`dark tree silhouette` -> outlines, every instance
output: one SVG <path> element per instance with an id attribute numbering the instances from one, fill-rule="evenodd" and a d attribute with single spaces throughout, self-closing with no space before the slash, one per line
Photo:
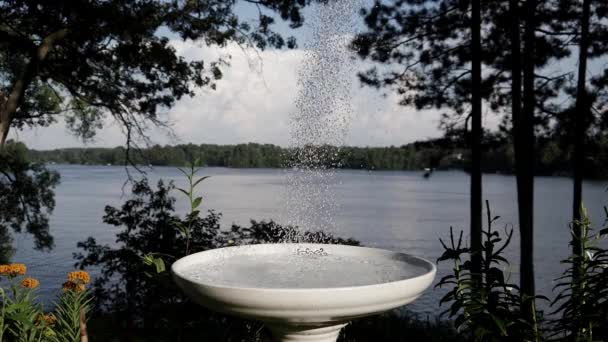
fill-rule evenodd
<path id="1" fill-rule="evenodd" d="M 10 229 L 16 232 L 26 232 L 33 235 L 36 249 L 47 249 L 53 247 L 53 239 L 49 232 L 48 217 L 55 207 L 53 188 L 60 182 L 58 173 L 47 169 L 41 164 L 33 163 L 28 160 L 26 145 L 9 141 L 4 148 L 0 150 L 0 260 L 5 260 L 11 256 L 11 246 Z"/>
<path id="2" fill-rule="evenodd" d="M 582 199 L 582 186 L 584 169 L 585 155 L 584 145 L 587 132 L 589 112 L 591 111 L 587 89 L 586 80 L 589 44 L 589 27 L 591 0 L 583 0 L 580 21 L 579 54 L 575 108 L 574 131 L 574 142 L 572 164 L 573 162 L 573 212 L 572 217 L 574 238 L 572 247 L 574 255 L 582 255 L 581 234 L 581 228 L 579 222 L 581 221 Z"/>
<path id="3" fill-rule="evenodd" d="M 62 116 L 69 129 L 85 140 L 93 137 L 106 115 L 111 115 L 122 128 L 126 138 L 125 158 L 130 161 L 130 147 L 142 140 L 147 143 L 146 130 L 149 125 L 166 126 L 161 113 L 182 97 L 194 95 L 195 88 L 207 87 L 214 89 L 216 80 L 222 77 L 221 67 L 227 63 L 223 60 L 189 60 L 178 54 L 171 41 L 198 41 L 209 47 L 222 47 L 231 42 L 247 47 L 264 48 L 295 47 L 295 38 L 282 36 L 271 30 L 277 16 L 288 22 L 293 29 L 303 25 L 302 8 L 317 0 L 225 0 L 129 1 L 66 0 L 51 1 L 31 0 L 9 0 L 0 2 L 0 148 L 3 158 L 0 162 L 1 177 L 0 202 L 4 204 L 1 220 L 18 230 L 25 221 L 27 230 L 34 234 L 40 247 L 52 246 L 47 217 L 54 205 L 52 188 L 58 181 L 58 176 L 38 165 L 31 164 L 5 145 L 10 128 L 47 126 Z M 238 3 L 249 4 L 260 15 L 253 24 L 240 18 L 234 10 Z"/>
<path id="4" fill-rule="evenodd" d="M 514 140 L 519 141 L 518 148 L 515 152 L 517 190 L 518 196 L 519 229 L 521 238 L 520 249 L 520 286 L 524 299 L 522 311 L 530 315 L 534 312 L 533 299 L 535 295 L 534 262 L 534 245 L 533 241 L 534 233 L 534 174 L 535 142 L 534 123 L 536 100 L 535 78 L 536 44 L 535 31 L 538 25 L 536 21 L 537 4 L 535 0 L 527 0 L 524 5 L 523 10 L 524 31 L 523 35 L 522 68 L 523 81 L 522 106 L 521 115 L 513 120 Z"/>
<path id="5" fill-rule="evenodd" d="M 608 4 L 604 1 L 583 0 L 579 1 L 569 0 L 556 0 L 553 4 L 548 30 L 538 29 L 541 34 L 552 35 L 557 41 L 561 41 L 572 52 L 576 51 L 576 67 L 570 72 L 573 84 L 564 86 L 564 98 L 573 99 L 563 108 L 554 105 L 555 124 L 548 132 L 549 137 L 560 143 L 570 165 L 573 182 L 572 214 L 574 239 L 572 243 L 573 252 L 576 256 L 581 254 L 579 221 L 583 195 L 582 181 L 584 177 L 592 177 L 592 169 L 597 166 L 598 159 L 603 154 L 597 147 L 597 141 L 605 140 L 605 121 L 606 115 L 605 96 L 607 85 L 605 78 L 607 67 L 598 65 L 593 67 L 592 62 L 606 56 L 608 49 L 607 28 L 605 22 L 608 16 Z"/>
<path id="6" fill-rule="evenodd" d="M 295 29 L 303 24 L 302 8 L 315 0 L 251 0 L 229 1 L 220 0 L 178 1 L 98 1 L 94 0 L 46 1 L 12 0 L 0 2 L 0 144 L 4 144 L 11 127 L 46 125 L 54 121 L 57 115 L 64 115 L 69 127 L 87 139 L 100 124 L 105 113 L 112 115 L 123 128 L 129 145 L 137 136 L 145 138 L 144 130 L 149 123 L 164 125 L 159 112 L 184 96 L 191 96 L 196 87 L 214 87 L 214 81 L 220 78 L 223 60 L 208 61 L 187 59 L 179 55 L 171 44 L 172 40 L 199 41 L 208 46 L 223 46 L 230 42 L 259 48 L 272 47 L 295 46 L 295 38 L 285 38 L 272 30 L 275 12 Z M 247 3 L 258 8 L 259 18 L 254 25 L 239 18 L 235 12 L 236 3 Z"/>
<path id="7" fill-rule="evenodd" d="M 578 53 L 578 64 L 576 89 L 572 91 L 575 96 L 575 102 L 573 110 L 566 110 L 566 120 L 570 122 L 572 134 L 572 147 L 573 201 L 572 205 L 573 231 L 575 238 L 573 242 L 573 252 L 576 256 L 581 254 L 580 227 L 578 223 L 581 219 L 581 212 L 583 192 L 582 183 L 585 176 L 587 160 L 591 156 L 588 150 L 589 146 L 589 138 L 594 127 L 602 129 L 601 125 L 602 117 L 606 115 L 605 104 L 599 101 L 598 95 L 605 91 L 607 85 L 601 74 L 591 76 L 591 84 L 589 84 L 587 75 L 589 71 L 589 60 L 605 57 L 608 53 L 608 39 L 606 35 L 607 29 L 604 21 L 608 18 L 608 5 L 602 1 L 583 0 L 569 2 L 570 23 L 566 25 L 577 43 Z"/>
<path id="8" fill-rule="evenodd" d="M 482 257 L 481 253 L 482 247 L 482 169 L 481 165 L 482 155 L 482 136 L 483 132 L 482 123 L 482 88 L 481 79 L 482 75 L 481 24 L 481 17 L 480 0 L 471 0 L 471 17 L 470 21 L 471 43 L 470 53 L 471 57 L 471 135 L 470 141 L 471 151 L 471 160 L 470 209 L 470 219 L 471 245 L 473 252 L 471 260 L 473 271 L 479 271 L 479 275 L 473 274 L 481 284 Z"/>
<path id="9" fill-rule="evenodd" d="M 520 286 L 524 298 L 529 298 L 532 305 L 535 295 L 533 259 L 534 251 L 534 177 L 538 154 L 536 135 L 553 131 L 565 106 L 563 100 L 567 83 L 572 77 L 571 69 L 565 72 L 553 70 L 549 66 L 553 61 L 570 56 L 572 40 L 559 31 L 560 21 L 571 22 L 572 14 L 563 8 L 566 0 L 536 1 L 480 2 L 480 44 L 475 43 L 477 2 L 440 0 L 433 1 L 377 0 L 372 8 L 363 11 L 368 30 L 355 38 L 352 45 L 361 57 L 377 64 L 359 75 L 363 84 L 375 87 L 392 89 L 400 95 L 400 104 L 414 106 L 419 109 L 438 108 L 447 110 L 442 119 L 443 127 L 448 131 L 464 121 L 464 129 L 471 123 L 470 145 L 472 153 L 471 224 L 471 248 L 478 248 L 476 229 L 480 215 L 479 194 L 476 154 L 479 150 L 478 111 L 480 101 L 496 114 L 505 114 L 503 129 L 510 134 L 514 148 L 515 169 L 517 177 L 521 261 Z M 481 64 L 481 75 L 476 76 L 477 64 Z"/>
<path id="10" fill-rule="evenodd" d="M 363 58 L 379 64 L 359 75 L 363 84 L 379 88 L 384 87 L 391 88 L 401 95 L 400 104 L 420 109 L 435 108 L 446 110 L 443 115 L 442 126 L 449 131 L 462 124 L 467 131 L 470 121 L 472 130 L 468 133 L 468 145 L 471 151 L 471 181 L 470 224 L 471 247 L 475 250 L 481 249 L 482 195 L 481 169 L 482 149 L 482 103 L 484 99 L 492 103 L 500 101 L 494 94 L 494 85 L 502 80 L 501 71 L 482 67 L 489 64 L 495 54 L 496 44 L 493 35 L 481 36 L 481 27 L 495 33 L 495 25 L 488 18 L 493 6 L 477 1 L 466 2 L 451 0 L 421 2 L 417 1 L 376 1 L 371 9 L 363 11 L 368 31 L 357 36 L 351 46 Z M 481 263 L 478 253 L 473 253 L 473 270 L 479 270 Z"/>

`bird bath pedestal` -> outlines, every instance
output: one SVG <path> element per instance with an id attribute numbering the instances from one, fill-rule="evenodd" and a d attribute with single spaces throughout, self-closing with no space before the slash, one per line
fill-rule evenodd
<path id="1" fill-rule="evenodd" d="M 230 247 L 201 252 L 184 257 L 173 264 L 172 271 L 177 284 L 188 296 L 201 305 L 220 312 L 264 322 L 278 341 L 311 342 L 335 342 L 341 329 L 352 319 L 381 313 L 412 302 L 417 298 L 431 285 L 436 273 L 436 266 L 427 260 L 400 253 L 379 249 L 338 245 L 312 244 L 262 244 Z"/>

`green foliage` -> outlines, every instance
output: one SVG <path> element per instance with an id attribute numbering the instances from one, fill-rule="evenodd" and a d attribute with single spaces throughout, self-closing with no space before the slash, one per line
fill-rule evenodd
<path id="1" fill-rule="evenodd" d="M 521 296 L 517 286 L 508 282 L 508 279 L 501 268 L 508 267 L 508 261 L 502 254 L 511 241 L 513 229 L 505 231 L 507 237 L 502 237 L 498 232 L 493 230 L 492 226 L 499 217 L 492 217 L 487 201 L 487 230 L 483 231 L 483 246 L 481 251 L 473 251 L 467 247 L 463 246 L 463 231 L 456 239 L 450 227 L 450 241 L 448 246 L 440 239 L 444 252 L 437 262 L 450 260 L 454 263 L 453 273 L 449 274 L 441 279 L 437 286 L 442 287 L 448 286 L 452 288 L 441 300 L 440 304 L 451 303 L 449 308 L 444 313 L 454 319 L 454 323 L 457 328 L 462 330 L 475 341 L 538 341 L 543 339 L 539 330 L 540 320 L 539 313 L 535 312 L 533 322 L 526 321 L 520 309 L 520 303 L 526 299 Z M 471 272 L 471 257 L 472 253 L 481 253 L 482 267 L 480 275 Z"/>
<path id="2" fill-rule="evenodd" d="M 48 327 L 38 323 L 39 318 L 42 313 L 41 305 L 35 303 L 33 296 L 32 290 L 22 288 L 17 284 L 12 281 L 9 292 L 12 295 L 7 295 L 3 288 L 0 292 L 3 307 L 1 315 L 2 327 L 0 333 L 0 340 L 5 341 L 38 341 L 46 335 Z"/>
<path id="3" fill-rule="evenodd" d="M 203 198 L 202 196 L 197 196 L 195 192 L 197 186 L 210 176 L 195 178 L 196 174 L 200 169 L 196 166 L 200 162 L 197 160 L 191 163 L 188 171 L 178 168 L 185 176 L 188 181 L 188 189 L 175 188 L 187 197 L 190 207 L 190 211 L 186 218 L 186 225 L 179 221 L 174 222 L 176 227 L 186 240 L 185 255 L 190 254 L 190 242 L 193 223 L 200 214 L 199 206 L 201 206 Z M 159 265 L 156 261 L 156 268 L 159 269 Z"/>
<path id="4" fill-rule="evenodd" d="M 573 232 L 571 244 L 579 244 L 582 248 L 581 256 L 574 254 L 564 261 L 569 267 L 559 279 L 555 288 L 561 291 L 552 303 L 556 308 L 555 312 L 562 315 L 555 323 L 555 336 L 563 340 L 581 342 L 604 341 L 608 340 L 608 249 L 602 248 L 599 242 L 608 236 L 607 220 L 604 226 L 598 233 L 593 233 L 592 223 L 584 207 L 581 207 L 581 220 L 573 223 L 580 227 L 581 234 L 578 238 Z"/>
<path id="5" fill-rule="evenodd" d="M 92 299 L 88 291 L 79 292 L 77 291 L 64 291 L 55 309 L 56 322 L 53 328 L 55 332 L 51 339 L 54 342 L 81 342 L 81 336 L 82 322 L 86 322 L 86 318 L 88 318 Z"/>
<path id="6" fill-rule="evenodd" d="M 42 164 L 31 162 L 28 157 L 28 151 L 24 144 L 9 141 L 6 145 L 0 148 L 0 209 L 0 254 L 6 259 L 10 253 L 10 247 L 11 239 L 9 233 L 9 228 L 16 232 L 24 231 L 34 236 L 36 248 L 41 249 L 47 249 L 53 247 L 53 240 L 49 231 L 48 216 L 53 210 L 55 206 L 54 195 L 54 189 L 59 183 L 59 174 L 46 168 Z"/>
<path id="7" fill-rule="evenodd" d="M 45 126 L 55 121 L 57 115 L 67 114 L 68 127 L 85 139 L 89 139 L 101 123 L 102 112 L 110 115 L 125 129 L 129 143 L 137 135 L 143 138 L 146 126 L 150 123 L 164 125 L 160 113 L 184 96 L 193 96 L 196 88 L 207 87 L 215 89 L 215 81 L 222 77 L 222 67 L 228 65 L 224 59 L 212 60 L 190 59 L 180 55 L 174 45 L 175 41 L 198 41 L 207 46 L 225 46 L 232 42 L 243 47 L 269 48 L 296 47 L 295 38 L 280 35 L 272 29 L 278 16 L 293 28 L 299 27 L 304 23 L 303 8 L 316 0 L 300 0 L 228 1 L 222 0 L 170 1 L 50 1 L 11 0 L 0 2 L 0 88 L 2 113 L 0 121 L 3 135 L 8 127 Z M 238 17 L 236 5 L 245 8 L 249 6 L 258 15 L 256 19 Z"/>
<path id="8" fill-rule="evenodd" d="M 38 281 L 31 278 L 22 278 L 26 270 L 25 265 L 14 264 L 12 265 L 3 265 L 2 275 L 7 276 L 8 288 L 0 287 L 0 341 L 7 342 L 80 342 L 83 335 L 81 330 L 86 323 L 86 316 L 89 310 L 90 296 L 83 283 L 79 283 L 81 287 L 70 289 L 65 289 L 52 313 L 45 314 L 42 305 L 36 301 L 35 291 L 38 286 Z M 22 265 L 22 273 L 13 273 L 5 269 L 17 265 Z"/>
<path id="9" fill-rule="evenodd" d="M 346 169 L 391 170 L 419 170 L 429 167 L 440 169 L 461 169 L 468 170 L 470 166 L 470 156 L 464 136 L 459 135 L 417 142 L 397 147 L 325 147 L 338 156 L 338 167 Z M 264 145 L 251 143 L 236 145 L 200 145 L 154 146 L 130 157 L 132 161 L 139 165 L 172 166 L 183 165 L 194 159 L 204 160 L 204 166 L 212 166 L 242 168 L 279 168 L 287 165 L 290 150 L 273 145 Z M 125 161 L 125 149 L 121 147 L 115 148 L 70 148 L 46 151 L 29 151 L 30 158 L 38 162 L 46 163 L 73 164 L 122 165 Z M 484 153 L 482 160 L 482 171 L 490 173 L 499 173 L 511 174 L 515 172 L 513 148 L 510 140 L 503 135 L 486 132 L 483 143 Z M 540 175 L 566 175 L 570 173 L 570 153 L 568 147 L 551 138 L 539 139 L 536 163 L 536 172 Z M 599 133 L 596 139 L 592 139 L 588 143 L 593 152 L 587 162 L 595 166 L 586 169 L 586 178 L 608 178 L 608 139 Z"/>

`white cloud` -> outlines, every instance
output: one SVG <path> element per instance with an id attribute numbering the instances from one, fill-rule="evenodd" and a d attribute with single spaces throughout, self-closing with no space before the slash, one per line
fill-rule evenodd
<path id="1" fill-rule="evenodd" d="M 181 100 L 168 112 L 177 140 L 170 138 L 158 129 L 150 130 L 152 141 L 159 143 L 207 143 L 230 144 L 246 142 L 272 143 L 282 145 L 289 144 L 289 114 L 294 112 L 297 93 L 297 72 L 306 52 L 302 50 L 268 50 L 257 53 L 250 51 L 245 52 L 234 44 L 222 49 L 212 49 L 195 44 L 182 42 L 174 44 L 179 53 L 188 58 L 202 58 L 212 60 L 220 56 L 231 55 L 230 66 L 224 69 L 224 78 L 220 80 L 216 91 L 206 89 L 198 91 L 195 97 Z M 349 133 L 345 141 L 350 145 L 399 145 L 419 139 L 440 136 L 437 126 L 439 115 L 434 111 L 419 112 L 399 105 L 397 96 L 390 93 L 384 97 L 376 90 L 360 87 L 354 74 L 351 84 L 345 84 L 351 91 L 354 111 Z M 69 135 L 63 124 L 59 123 L 50 127 L 24 131 L 17 134 L 13 131 L 12 136 L 24 141 L 31 147 L 41 149 L 83 145 L 77 139 Z M 91 146 L 114 146 L 124 144 L 124 137 L 116 124 L 108 122 Z"/>

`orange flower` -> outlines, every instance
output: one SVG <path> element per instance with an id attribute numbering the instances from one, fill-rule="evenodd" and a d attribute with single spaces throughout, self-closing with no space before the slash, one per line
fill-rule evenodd
<path id="1" fill-rule="evenodd" d="M 8 276 L 10 277 L 14 277 L 18 275 L 23 275 L 25 274 L 27 269 L 25 265 L 26 264 L 17 263 L 16 264 L 4 265 L 0 265 L 0 275 Z"/>
<path id="2" fill-rule="evenodd" d="M 26 278 L 22 280 L 21 285 L 25 288 L 33 289 L 38 287 L 39 286 L 39 282 L 37 279 L 31 278 Z"/>
<path id="3" fill-rule="evenodd" d="M 90 275 L 85 271 L 73 271 L 75 272 L 70 272 L 68 275 L 68 280 L 71 282 L 80 282 L 78 283 L 88 284 L 90 281 Z"/>
<path id="4" fill-rule="evenodd" d="M 86 289 L 86 287 L 84 283 L 76 282 L 72 281 L 68 281 L 63 284 L 63 290 L 64 292 L 71 291 L 78 293 L 84 292 Z"/>
<path id="5" fill-rule="evenodd" d="M 57 321 L 57 319 L 55 315 L 51 313 L 49 314 L 42 314 L 38 316 L 37 321 L 38 323 L 43 322 L 47 325 L 50 326 L 54 325 Z"/>
<path id="6" fill-rule="evenodd" d="M 14 276 L 21 275 L 25 275 L 27 268 L 25 264 L 19 263 L 9 264 L 9 275 Z"/>
<path id="7" fill-rule="evenodd" d="M 8 275 L 10 270 L 10 266 L 8 265 L 0 265 L 0 275 Z"/>
<path id="8" fill-rule="evenodd" d="M 64 282 L 62 286 L 64 292 L 74 290 L 77 284 L 71 281 L 66 281 L 68 282 Z"/>
<path id="9" fill-rule="evenodd" d="M 57 320 L 56 316 L 52 314 L 48 314 L 43 316 L 43 319 L 47 324 L 52 325 L 56 323 L 57 321 Z"/>

